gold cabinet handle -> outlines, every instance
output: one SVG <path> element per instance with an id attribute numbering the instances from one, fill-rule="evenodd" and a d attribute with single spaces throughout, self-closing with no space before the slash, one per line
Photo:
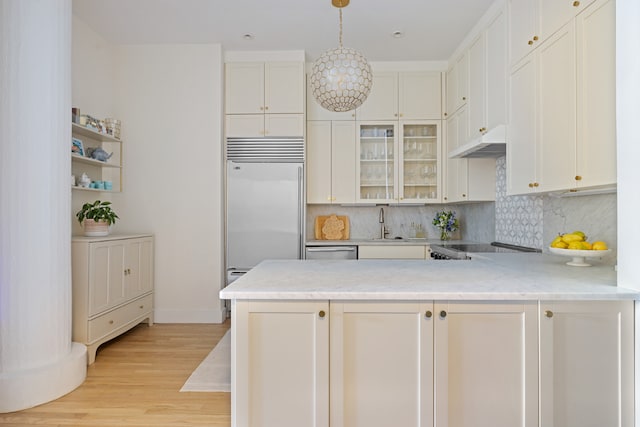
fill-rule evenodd
<path id="1" fill-rule="evenodd" d="M 533 183 L 530 183 L 528 184 L 529 188 L 533 188 Z"/>
<path id="2" fill-rule="evenodd" d="M 574 1 L 573 4 L 574 7 L 576 7 L 580 6 L 580 1 Z"/>
<path id="3" fill-rule="evenodd" d="M 529 40 L 528 43 L 528 45 L 533 45 L 533 40 Z"/>
<path id="4" fill-rule="evenodd" d="M 538 41 L 539 39 L 539 37 L 538 36 L 534 36 L 533 39 L 533 41 Z"/>
<path id="5" fill-rule="evenodd" d="M 326 314 L 324 310 L 320 310 L 319 312 L 319 316 L 320 318 L 324 318 Z"/>
<path id="6" fill-rule="evenodd" d="M 440 313 L 440 317 L 442 318 L 446 318 L 447 314 L 448 313 L 444 310 L 443 309 Z"/>
<path id="7" fill-rule="evenodd" d="M 535 187 L 539 187 L 539 183 L 538 182 L 534 182 L 533 185 Z"/>
<path id="8" fill-rule="evenodd" d="M 578 181 L 582 180 L 582 176 L 576 175 L 575 178 L 576 181 Z"/>
<path id="9" fill-rule="evenodd" d="M 547 318 L 552 318 L 554 314 L 553 313 L 551 310 L 545 310 L 545 312 L 544 313 Z"/>
<path id="10" fill-rule="evenodd" d="M 432 316 L 432 312 L 429 310 L 428 309 L 425 313 L 425 317 L 427 318 L 431 318 Z"/>

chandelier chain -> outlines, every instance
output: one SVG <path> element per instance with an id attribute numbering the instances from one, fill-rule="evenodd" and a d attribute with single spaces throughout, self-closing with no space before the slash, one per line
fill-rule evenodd
<path id="1" fill-rule="evenodd" d="M 342 48 L 343 46 L 343 19 L 342 10 L 340 7 L 339 12 L 339 47 Z"/>

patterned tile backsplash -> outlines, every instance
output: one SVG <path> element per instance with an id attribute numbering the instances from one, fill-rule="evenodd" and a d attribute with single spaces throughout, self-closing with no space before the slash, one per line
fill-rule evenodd
<path id="1" fill-rule="evenodd" d="M 416 224 L 420 224 L 427 238 L 435 239 L 439 237 L 439 230 L 431 224 L 436 212 L 443 210 L 454 210 L 460 221 L 460 230 L 454 234 L 453 238 L 485 242 L 497 241 L 542 249 L 546 249 L 550 241 L 559 233 L 583 230 L 591 240 L 605 240 L 613 250 L 607 261 L 615 264 L 615 248 L 617 244 L 617 194 L 608 194 L 570 197 L 538 196 L 507 196 L 506 191 L 506 162 L 504 156 L 496 161 L 496 202 L 474 203 L 454 205 L 399 206 L 384 206 L 386 224 L 390 229 L 390 236 L 414 237 Z M 316 216 L 329 214 L 346 215 L 350 217 L 351 237 L 355 239 L 378 238 L 380 233 L 379 214 L 380 206 L 370 207 L 327 205 L 307 205 L 307 239 L 313 239 L 314 221 Z"/>

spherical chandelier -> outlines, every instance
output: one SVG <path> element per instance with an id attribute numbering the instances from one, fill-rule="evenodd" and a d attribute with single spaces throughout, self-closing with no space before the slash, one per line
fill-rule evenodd
<path id="1" fill-rule="evenodd" d="M 365 57 L 354 49 L 343 47 L 342 40 L 342 8 L 349 4 L 349 0 L 332 0 L 332 4 L 339 9 L 340 19 L 339 47 L 325 52 L 313 63 L 311 77 L 311 87 L 314 97 L 321 106 L 329 111 L 342 112 L 354 110 L 366 100 L 372 88 L 373 80 L 371 68 Z"/>

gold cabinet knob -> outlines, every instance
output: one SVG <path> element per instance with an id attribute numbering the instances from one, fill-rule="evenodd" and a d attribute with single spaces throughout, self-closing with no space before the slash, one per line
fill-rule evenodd
<path id="1" fill-rule="evenodd" d="M 445 111 L 444 116 L 446 117 L 448 115 Z"/>
<path id="2" fill-rule="evenodd" d="M 109 320 L 109 324 L 113 324 L 115 322 L 113 320 Z"/>
<path id="3" fill-rule="evenodd" d="M 354 117 L 355 119 L 355 113 L 353 113 L 352 112 L 351 117 Z"/>
<path id="4" fill-rule="evenodd" d="M 326 314 L 324 310 L 320 310 L 319 312 L 319 316 L 320 318 L 324 318 Z"/>
<path id="5" fill-rule="evenodd" d="M 425 313 L 425 317 L 427 318 L 431 318 L 432 316 L 432 312 L 429 310 L 428 309 Z"/>
<path id="6" fill-rule="evenodd" d="M 269 107 L 267 106 L 265 106 L 265 110 L 268 110 Z"/>
<path id="7" fill-rule="evenodd" d="M 573 4 L 574 7 L 576 7 L 580 6 L 580 1 L 574 1 Z"/>
<path id="8" fill-rule="evenodd" d="M 535 187 L 539 187 L 539 183 L 538 182 L 534 182 L 533 185 Z"/>
<path id="9" fill-rule="evenodd" d="M 466 197 L 466 194 L 463 193 L 462 196 L 463 198 Z"/>
<path id="10" fill-rule="evenodd" d="M 533 41 L 538 41 L 539 39 L 539 37 L 538 36 L 534 36 L 533 39 Z"/>
<path id="11" fill-rule="evenodd" d="M 260 110 L 263 111 L 264 109 L 263 105 L 262 107 L 261 105 Z"/>
<path id="12" fill-rule="evenodd" d="M 533 45 L 533 40 L 529 40 L 528 43 L 528 45 Z"/>
<path id="13" fill-rule="evenodd" d="M 446 197 L 443 198 L 445 201 L 449 199 Z"/>
<path id="14" fill-rule="evenodd" d="M 533 188 L 533 183 L 529 183 L 528 186 L 531 188 Z"/>
<path id="15" fill-rule="evenodd" d="M 398 114 L 396 113 L 394 113 L 394 117 L 398 117 Z"/>
<path id="16" fill-rule="evenodd" d="M 552 318 L 554 314 L 553 313 L 551 310 L 545 310 L 545 312 L 544 313 L 547 318 Z"/>
<path id="17" fill-rule="evenodd" d="M 144 305 L 140 305 L 139 308 L 142 309 L 144 308 Z"/>
<path id="18" fill-rule="evenodd" d="M 582 180 L 582 176 L 576 175 L 575 178 L 576 181 L 578 181 Z"/>
<path id="19" fill-rule="evenodd" d="M 465 101 L 466 101 L 466 97 L 462 97 L 462 100 Z"/>
<path id="20" fill-rule="evenodd" d="M 447 314 L 448 313 L 444 310 L 443 309 L 440 313 L 440 317 L 442 318 L 446 318 Z"/>
<path id="21" fill-rule="evenodd" d="M 403 113 L 399 113 L 401 114 L 398 116 L 403 117 Z"/>

